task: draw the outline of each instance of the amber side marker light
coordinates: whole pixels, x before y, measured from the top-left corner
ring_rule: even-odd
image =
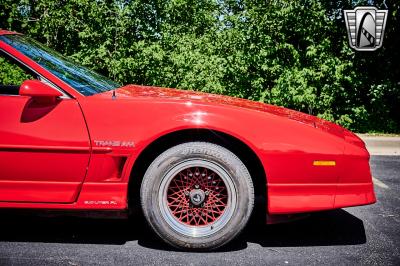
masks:
[[[313,165],[316,166],[336,166],[336,161],[313,161]]]

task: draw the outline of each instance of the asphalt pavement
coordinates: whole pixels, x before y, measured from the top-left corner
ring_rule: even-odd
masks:
[[[241,236],[231,244],[219,251],[200,253],[183,252],[175,250],[155,239],[140,217],[133,221],[63,217],[46,217],[23,213],[4,211],[0,212],[0,265],[314,265],[318,264],[355,265],[400,265],[400,156],[372,156],[371,163],[378,203],[372,205],[315,213],[307,218],[289,223],[273,225],[253,225],[247,228]]]

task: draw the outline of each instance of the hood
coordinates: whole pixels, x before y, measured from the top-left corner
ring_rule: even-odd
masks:
[[[185,90],[136,85],[127,85],[115,90],[116,98],[140,98],[140,97],[161,99],[178,100],[221,105],[225,105],[265,112],[275,115],[293,120],[310,125],[328,132],[342,137],[344,129],[336,124],[329,122],[317,117],[300,112],[285,108],[268,104],[232,97],[214,94],[200,92]],[[101,95],[110,94],[111,97],[112,92],[108,91]]]

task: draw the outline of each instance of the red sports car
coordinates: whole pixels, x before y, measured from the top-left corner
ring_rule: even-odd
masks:
[[[219,247],[227,243],[240,233],[255,210],[261,210],[264,216],[300,213],[369,204],[376,202],[369,164],[369,154],[363,142],[353,133],[337,125],[309,115],[283,108],[246,100],[196,92],[135,85],[123,86],[75,63],[37,42],[23,35],[3,30],[0,34],[0,59],[20,69],[24,78],[20,84],[0,84],[0,208],[27,208],[90,211],[126,211],[137,205],[141,206],[142,212],[153,230],[166,242],[176,247],[186,249],[210,249]]]

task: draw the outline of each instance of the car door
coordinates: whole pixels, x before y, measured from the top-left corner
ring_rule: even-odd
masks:
[[[43,78],[23,67],[25,66],[10,58],[4,53],[0,51],[0,183],[0,201],[15,202],[73,203],[76,199],[82,183],[85,177],[90,155],[89,138],[84,118],[78,102],[67,95],[55,101],[42,101],[34,97],[22,96],[18,94],[21,83],[26,79],[41,79],[42,83],[47,81]]]

